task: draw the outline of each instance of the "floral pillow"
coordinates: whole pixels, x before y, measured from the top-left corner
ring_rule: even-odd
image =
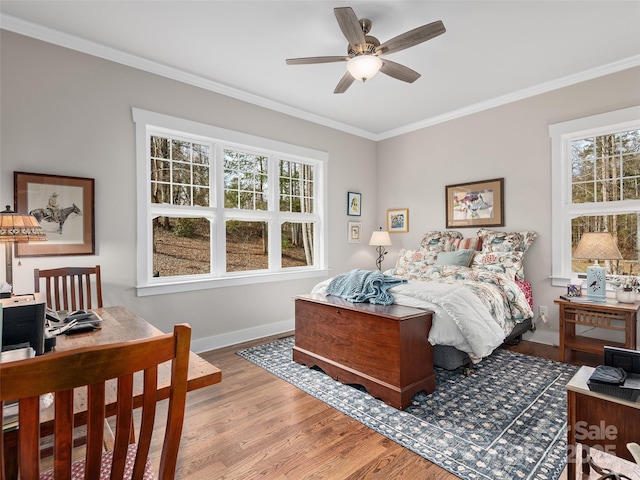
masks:
[[[426,252],[434,252],[436,253],[444,251],[450,251],[454,250],[453,243],[454,239],[461,239],[464,237],[459,232],[446,230],[444,231],[434,231],[428,232],[424,235],[420,244],[420,250]]]
[[[503,273],[511,279],[518,280],[518,276],[523,269],[522,261],[525,253],[514,251],[509,252],[478,252],[473,258],[471,267],[475,269],[488,270],[494,272]]]
[[[477,235],[482,237],[482,252],[501,252],[516,251],[525,253],[537,237],[537,233],[532,231],[512,232],[506,232],[494,231],[483,229],[479,229]]]
[[[480,229],[477,234],[482,237],[482,253],[499,252],[518,252],[522,253],[522,258],[537,237],[537,233],[533,231],[511,232],[502,232]],[[521,258],[519,269],[516,274],[515,279],[519,281],[524,281],[524,270]]]
[[[435,262],[437,257],[437,253],[425,252],[418,250],[403,249],[400,252],[396,265],[391,274],[400,276],[405,275],[412,266],[414,264],[420,263],[420,265],[433,265]]]
[[[391,269],[384,272],[385,275],[389,275],[399,277],[406,279],[423,279],[432,269],[437,268],[432,264],[427,263],[426,261],[422,260],[423,261],[418,261],[406,263],[402,266]]]

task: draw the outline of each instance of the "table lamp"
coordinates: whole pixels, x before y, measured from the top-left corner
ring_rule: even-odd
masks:
[[[370,240],[369,245],[378,247],[376,249],[378,256],[376,262],[377,268],[381,271],[382,260],[383,261],[386,254],[385,246],[391,246],[392,244],[389,233],[387,231],[383,231],[381,226],[379,230],[373,232]]]
[[[44,241],[48,240],[46,234],[35,217],[28,214],[21,214],[12,212],[8,204],[5,211],[0,212],[0,242],[5,243],[6,278],[5,280],[8,284],[13,285],[13,277],[12,273],[13,263],[13,259],[11,245],[16,242]]]
[[[574,259],[588,259],[596,261],[593,265],[587,267],[587,295],[590,300],[602,303],[606,301],[606,270],[598,264],[598,260],[620,260],[623,258],[611,234],[606,232],[594,232],[583,234],[573,255]]]

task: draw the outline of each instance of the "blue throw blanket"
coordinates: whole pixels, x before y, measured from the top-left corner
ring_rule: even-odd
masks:
[[[389,305],[393,303],[393,298],[387,290],[398,284],[407,282],[407,280],[385,275],[376,270],[372,271],[360,269],[351,270],[353,271],[338,275],[331,280],[326,290],[327,294],[341,297],[355,303],[362,303],[367,302],[375,304]]]

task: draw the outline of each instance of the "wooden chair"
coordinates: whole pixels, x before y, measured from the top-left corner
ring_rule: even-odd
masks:
[[[94,480],[131,478],[135,480],[156,478],[148,460],[156,413],[157,379],[157,365],[172,359],[171,387],[158,479],[169,480],[174,478],[185,409],[191,330],[188,324],[174,326],[174,333],[141,340],[104,345],[54,353],[24,360],[0,364],[0,417],[4,401],[18,399],[18,467],[21,480],[50,479],[63,478]],[[54,392],[54,470],[40,475],[40,427],[39,423],[40,395]],[[74,389],[87,386],[87,444],[84,459],[72,462],[73,445]],[[103,452],[102,445],[106,382],[117,378],[117,405],[115,445],[113,451]],[[129,444],[132,437],[134,406],[132,396],[135,372],[144,371],[144,378],[136,376],[144,387],[138,444]],[[3,437],[4,431],[0,435],[0,479],[5,480]],[[127,470],[133,476],[125,476]]]
[[[86,309],[99,308],[103,306],[100,268],[98,264],[94,267],[67,267],[44,270],[34,269],[34,292],[40,292],[41,280],[44,278],[47,306],[57,311],[62,310],[73,311],[79,309]]]

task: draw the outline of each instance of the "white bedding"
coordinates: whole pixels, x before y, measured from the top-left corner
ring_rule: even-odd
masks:
[[[501,344],[517,322],[534,316],[523,294],[513,295],[513,288],[522,293],[514,282],[510,282],[511,298],[504,308],[505,296],[502,286],[495,285],[494,299],[487,300],[486,292],[482,301],[464,281],[429,281],[409,279],[407,283],[395,286],[389,290],[394,299],[394,304],[432,310],[434,314],[429,340],[432,345],[449,345],[469,354],[472,361],[477,362],[488,355]],[[331,279],[327,279],[315,286],[311,292],[326,294],[326,288]],[[511,303],[518,308],[510,308]]]

